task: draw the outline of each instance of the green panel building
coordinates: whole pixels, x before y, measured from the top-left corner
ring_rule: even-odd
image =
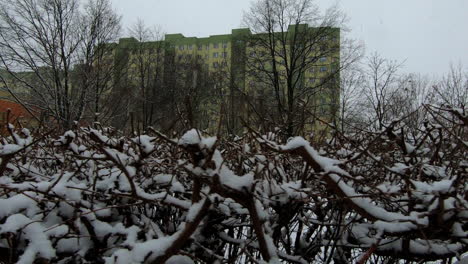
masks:
[[[340,32],[339,28],[313,28],[306,25],[289,26],[288,32],[270,34],[264,33],[253,34],[248,28],[233,29],[230,34],[209,36],[201,38],[193,37],[186,37],[181,34],[166,34],[164,40],[151,42],[139,42],[133,38],[123,38],[113,45],[113,53],[116,72],[114,86],[123,86],[124,71],[132,75],[137,65],[134,59],[137,52],[147,58],[147,63],[151,64],[161,72],[158,77],[162,87],[171,87],[166,83],[177,78],[180,73],[171,66],[179,62],[195,61],[203,66],[203,70],[213,78],[216,89],[211,92],[215,98],[203,104],[206,122],[203,128],[213,133],[219,128],[218,124],[223,123],[223,130],[228,133],[238,133],[242,131],[241,119],[248,120],[258,118],[260,110],[273,115],[275,107],[263,107],[262,105],[274,105],[275,100],[282,101],[286,106],[292,99],[302,103],[307,102],[307,109],[300,108],[301,115],[314,116],[319,118],[303,118],[300,134],[325,128],[318,119],[330,122],[336,121],[339,98]],[[268,81],[270,75],[275,79],[281,94],[289,94],[288,89],[297,89],[297,95],[280,98],[278,91],[275,95]],[[262,37],[279,43],[271,49],[262,44]],[[297,68],[290,65],[299,59],[303,63]],[[294,55],[297,50],[301,51],[306,55]],[[299,119],[299,114],[294,113],[289,115]],[[308,39],[301,42],[297,38]],[[310,33],[312,37],[305,37]]]

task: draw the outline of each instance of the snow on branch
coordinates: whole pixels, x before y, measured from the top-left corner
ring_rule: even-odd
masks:
[[[179,138],[172,139],[154,130],[149,135],[113,136],[109,129],[77,128],[60,135],[35,134],[10,127],[10,135],[1,139],[0,194],[0,261],[8,263],[56,262],[143,263],[213,263],[217,261],[266,263],[362,263],[371,258],[381,260],[392,258],[413,261],[441,260],[459,257],[468,250],[468,205],[466,193],[468,163],[463,142],[467,141],[465,123],[447,119],[427,123],[426,129],[411,139],[404,132],[404,125],[396,123],[387,131],[369,136],[343,135],[331,143],[314,145],[299,136],[282,143],[273,133],[263,135],[253,130],[241,137],[224,139],[209,136],[196,129],[189,130]],[[435,116],[448,115],[453,112],[448,110]]]

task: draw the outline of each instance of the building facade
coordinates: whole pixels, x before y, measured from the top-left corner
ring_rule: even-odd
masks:
[[[164,106],[170,98],[151,99],[158,97],[158,92],[149,92],[150,85],[161,94],[176,88],[178,81],[185,88],[179,94],[189,93],[200,81],[202,75],[210,79],[203,84],[210,87],[205,93],[206,98],[198,102],[199,106],[198,112],[203,114],[199,115],[205,122],[195,124],[213,132],[222,125],[228,133],[239,133],[242,127],[241,120],[270,120],[262,129],[272,129],[273,123],[288,119],[291,124],[301,126],[300,132],[319,130],[324,127],[322,121],[335,122],[339,99],[340,32],[338,28],[312,28],[305,25],[290,26],[286,32],[264,33],[253,33],[248,29],[233,29],[231,34],[210,36],[202,38],[186,37],[181,34],[166,34],[164,40],[148,42],[137,41],[133,38],[124,38],[111,45],[115,71],[114,86],[119,87],[124,94],[133,93],[127,89],[134,84],[138,91],[142,104],[150,102],[157,108],[178,108],[177,103]],[[150,122],[158,122],[157,118]]]

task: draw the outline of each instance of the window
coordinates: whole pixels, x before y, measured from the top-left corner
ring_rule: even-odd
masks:
[[[309,78],[309,83],[315,83],[316,81],[316,79],[314,78]]]
[[[203,46],[202,48],[202,45],[198,45],[198,49],[199,51],[202,50]]]
[[[227,58],[227,52],[222,52],[221,55],[223,58]]]
[[[209,59],[209,54],[205,54],[205,59]]]
[[[321,68],[320,66],[320,72],[326,72],[327,71],[327,67],[326,66],[322,66]]]
[[[218,43],[214,43],[213,46],[213,48],[217,49],[219,46],[219,44]]]
[[[184,50],[184,45],[179,45],[179,50]]]
[[[192,55],[191,54],[187,54],[186,57],[186,59],[190,60],[192,57]]]
[[[188,50],[192,50],[193,49],[193,45],[191,44],[189,44],[188,46],[187,44]]]
[[[315,67],[311,67],[308,71],[310,72],[308,73],[314,73],[315,71]]]
[[[222,46],[223,48],[227,48],[228,45],[227,42],[223,42]]]
[[[206,48],[204,49],[209,50],[210,45],[208,44],[206,44]]]
[[[218,58],[218,52],[214,52],[213,54],[213,58]]]
[[[228,62],[224,61],[220,64],[224,67],[227,67],[227,63]]]
[[[198,60],[199,59],[202,59],[202,55],[198,54],[200,55],[197,55]]]
[[[218,62],[213,62],[213,68],[218,68],[219,64]]]
[[[322,57],[318,60],[321,62],[326,62],[327,60],[327,58],[326,57]]]
[[[178,60],[182,60],[183,59],[183,55],[178,55]]]
[[[250,53],[250,57],[256,57],[256,52],[255,51],[251,51]]]

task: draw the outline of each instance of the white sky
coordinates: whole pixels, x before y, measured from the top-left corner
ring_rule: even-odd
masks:
[[[376,51],[387,58],[401,61],[405,60],[405,71],[440,75],[447,71],[450,63],[461,64],[468,70],[468,0],[342,0],[337,3],[349,18],[348,26],[351,30],[350,36],[363,41],[366,47],[367,54]],[[181,33],[187,36],[204,37],[217,34],[229,34],[231,29],[240,27],[243,13],[248,9],[252,1],[248,0],[111,0],[114,7],[119,14],[123,15],[123,24],[125,28],[136,22],[139,17],[149,26],[159,26],[164,33]],[[333,2],[329,0],[317,0],[320,6],[326,7]]]

